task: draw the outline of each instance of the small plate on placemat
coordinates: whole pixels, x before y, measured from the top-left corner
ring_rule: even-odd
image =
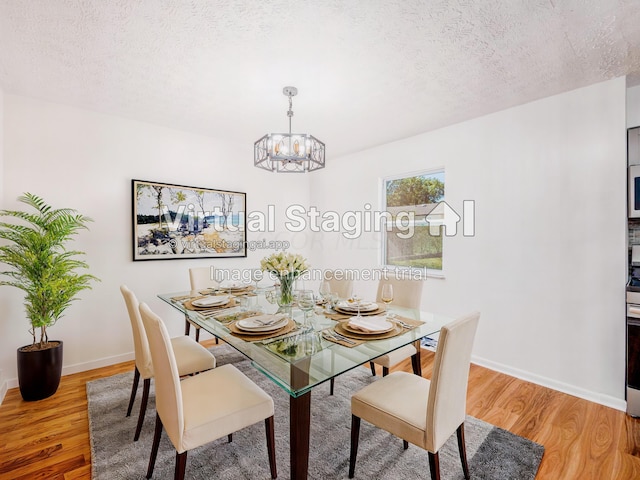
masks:
[[[249,284],[238,281],[223,281],[219,286],[219,290],[228,290],[234,292],[245,290],[250,288],[252,286]]]
[[[207,296],[200,298],[192,300],[191,303],[194,307],[204,308],[208,308],[221,306],[229,303],[230,297],[227,295],[218,295],[214,296]]]
[[[359,315],[363,316],[378,315],[382,313],[386,312],[386,309],[376,304],[376,309],[367,311],[361,310]],[[344,309],[337,305],[334,308],[334,310],[341,314],[350,315],[354,316],[358,314],[357,310]]]
[[[281,327],[275,330],[266,332],[246,331],[239,328],[236,324],[237,322],[228,323],[227,327],[234,335],[249,341],[256,341],[266,339],[287,333],[293,330],[296,326],[295,322],[290,318],[286,318],[287,322]]]
[[[334,327],[335,331],[341,335],[346,337],[355,339],[360,340],[373,340],[389,338],[393,337],[400,334],[404,332],[404,329],[399,325],[394,323],[393,329],[387,332],[383,333],[369,334],[362,332],[356,333],[345,328],[345,322],[338,322]]]
[[[396,324],[388,321],[382,316],[369,316],[367,317],[353,317],[348,321],[342,323],[343,328],[353,333],[368,335],[373,335],[380,334],[392,331]]]
[[[370,302],[362,301],[357,302],[341,301],[335,306],[339,309],[349,312],[357,313],[359,308],[361,313],[366,312],[371,312],[376,310],[379,308],[378,304],[374,302]]]
[[[219,309],[231,307],[236,305],[235,300],[227,295],[222,295],[218,296],[211,296],[201,297],[184,302],[184,307],[190,310],[199,311]],[[226,302],[220,303],[214,302],[213,304],[205,305],[206,299],[211,298],[219,298],[221,297],[225,297],[227,298]]]
[[[288,323],[288,319],[285,315],[279,314],[277,315],[261,315],[239,320],[235,323],[236,327],[246,332],[270,332],[283,327]]]

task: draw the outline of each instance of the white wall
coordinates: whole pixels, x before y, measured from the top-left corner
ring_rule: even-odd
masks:
[[[380,177],[442,166],[446,168],[446,200],[457,209],[465,199],[476,200],[476,236],[470,239],[459,236],[445,239],[445,279],[428,279],[423,307],[454,316],[477,308],[483,313],[474,353],[476,362],[621,409],[624,387],[625,184],[625,79],[617,79],[341,158],[328,158],[328,168],[307,176],[272,175],[252,167],[252,139],[243,145],[12,95],[4,96],[4,147],[3,208],[17,208],[16,197],[24,191],[37,193],[56,206],[71,206],[96,219],[89,232],[82,233],[76,246],[86,252],[92,272],[103,280],[82,296],[50,334],[65,341],[65,373],[131,358],[130,329],[118,287],[124,281],[165,318],[173,334],[182,334],[183,318],[155,298],[156,293],[186,289],[188,267],[210,263],[206,260],[131,262],[131,178],[248,192],[249,211],[275,204],[280,225],[287,204],[316,205],[320,211],[362,210],[367,201],[378,209]],[[254,234],[253,238],[293,238],[295,250],[308,255],[315,267],[345,267],[368,268],[379,265],[378,236],[372,233],[350,241],[338,234],[291,235],[280,230],[272,235]],[[30,341],[18,291],[0,288],[0,368],[15,387],[15,349]],[[245,259],[222,259],[214,262],[225,267],[254,267],[265,253],[258,250]],[[361,281],[356,288],[363,294],[373,293],[373,284]]]
[[[520,377],[619,408],[624,408],[626,190],[625,79],[620,78],[545,99],[331,161],[313,177],[313,200],[320,211],[362,209],[367,201],[378,210],[381,177],[445,166],[447,202],[455,209],[461,209],[463,200],[476,200],[476,236],[467,238],[460,235],[444,239],[444,279],[429,279],[426,283],[423,308],[455,316],[475,309],[482,311],[481,322],[474,350],[475,361]],[[372,233],[350,242],[338,234],[324,234],[323,266],[347,266],[364,269],[379,265],[378,235]],[[361,282],[356,288],[366,295],[373,294],[374,283]]]
[[[626,101],[627,109],[626,115],[627,121],[627,128],[637,127],[640,126],[640,85],[638,85],[627,89],[627,103]]]
[[[5,98],[4,208],[20,207],[15,198],[26,191],[38,194],[55,207],[72,207],[95,219],[88,232],[80,233],[75,246],[86,253],[91,272],[102,280],[69,309],[65,317],[50,330],[51,338],[64,340],[64,374],[132,358],[131,331],[118,285],[125,283],[166,320],[172,334],[183,334],[184,318],[156,298],[157,293],[188,290],[188,267],[213,264],[221,268],[254,268],[268,251],[249,251],[247,259],[184,260],[132,262],[131,179],[138,179],[247,192],[248,211],[262,210],[272,203],[280,214],[290,201],[309,202],[308,177],[271,174],[252,167],[253,138],[243,145],[111,116],[7,94]],[[3,287],[0,291],[0,366],[13,387],[16,383],[15,349],[31,341],[24,315],[20,292]],[[282,238],[282,215],[278,215],[278,230],[273,233],[249,233],[248,240]]]

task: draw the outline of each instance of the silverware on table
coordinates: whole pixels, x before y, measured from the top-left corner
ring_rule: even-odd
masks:
[[[325,330],[325,333],[337,340],[340,341],[353,345],[357,345],[355,344],[358,343],[332,330]]]
[[[392,321],[407,329],[411,329],[415,327],[415,326],[408,324],[405,322],[397,318],[393,318]]]

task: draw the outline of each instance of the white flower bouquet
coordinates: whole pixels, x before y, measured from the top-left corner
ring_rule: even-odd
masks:
[[[309,270],[309,266],[306,259],[302,255],[282,252],[278,252],[270,255],[261,260],[261,269],[272,274],[278,278],[280,282],[280,303],[283,305],[290,305],[293,301],[293,295],[292,288],[294,280]]]

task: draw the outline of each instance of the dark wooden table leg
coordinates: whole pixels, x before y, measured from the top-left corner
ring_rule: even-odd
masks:
[[[290,397],[290,458],[291,480],[306,480],[308,472],[309,454],[310,420],[311,392],[308,392],[303,395],[298,397]]]

